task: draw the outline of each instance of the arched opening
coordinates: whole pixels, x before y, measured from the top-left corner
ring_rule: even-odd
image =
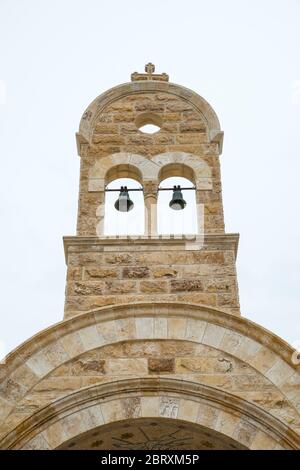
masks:
[[[158,202],[157,206],[158,234],[164,235],[167,234],[197,234],[197,216],[195,190],[182,190],[182,195],[186,204],[183,210],[173,210],[169,204],[173,197],[173,189],[168,190],[163,190],[159,191]],[[163,178],[160,184],[160,188],[172,188],[178,185],[182,188],[186,187],[191,188],[194,186],[193,182],[188,178],[180,176],[172,176],[170,177]],[[167,174],[162,171],[162,175]],[[191,177],[191,173],[187,173]]]
[[[155,417],[150,418],[135,418],[107,424],[93,429],[74,437],[61,445],[57,450],[174,450],[243,450],[247,449],[242,444],[227,436],[216,431],[197,424],[176,419],[171,419]]]
[[[161,117],[157,114],[149,112],[145,113],[143,113],[137,116],[137,117],[135,121],[136,127],[143,133],[149,134],[153,134],[157,132],[161,129],[163,122]]]
[[[104,235],[111,236],[142,235],[144,232],[144,198],[141,184],[136,179],[125,177],[119,177],[111,181],[106,185],[105,203],[104,226]],[[126,186],[128,189],[128,195],[134,204],[132,209],[128,212],[123,212],[115,208],[115,204],[120,194],[120,188]],[[124,169],[113,170],[120,172],[107,175],[111,178],[114,175],[126,174]],[[132,189],[136,191],[129,191]]]

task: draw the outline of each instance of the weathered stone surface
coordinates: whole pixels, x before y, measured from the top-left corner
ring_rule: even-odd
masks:
[[[171,292],[182,292],[182,291],[186,292],[199,291],[203,291],[203,284],[201,280],[172,280],[171,283]]]
[[[94,283],[88,282],[76,282],[73,284],[69,284],[69,288],[70,292],[74,295],[96,295],[103,294],[104,290],[104,284],[101,282]]]
[[[166,282],[162,281],[141,281],[140,286],[140,291],[146,293],[157,293],[168,292],[168,285]]]
[[[148,361],[148,365],[149,373],[171,373],[175,371],[175,362],[174,358],[160,358],[158,359],[154,358],[150,358]]]
[[[93,280],[105,278],[114,278],[118,277],[118,273],[117,270],[113,269],[105,268],[90,268],[85,270],[85,279],[89,280]]]
[[[178,272],[176,269],[165,267],[160,267],[152,269],[152,274],[154,278],[175,278]]]
[[[182,133],[190,132],[194,133],[195,132],[199,133],[204,132],[206,131],[206,127],[205,124],[198,121],[192,122],[193,121],[188,121],[190,122],[180,124],[179,129]]]
[[[120,294],[132,292],[135,292],[137,289],[136,283],[133,281],[107,281],[105,284],[105,290],[107,294]]]
[[[138,279],[148,277],[149,275],[149,268],[147,267],[127,267],[123,269],[123,277],[126,278],[134,278]]]

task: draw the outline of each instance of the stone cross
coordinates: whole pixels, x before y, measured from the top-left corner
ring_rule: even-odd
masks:
[[[131,74],[131,81],[148,80],[170,81],[169,80],[169,76],[165,73],[159,74],[155,74],[155,65],[149,62],[145,66],[145,72],[147,73],[141,73],[135,72]]]
[[[153,72],[154,74],[155,69],[155,65],[151,63],[149,63],[145,65],[145,72],[149,75],[149,79],[151,79]]]

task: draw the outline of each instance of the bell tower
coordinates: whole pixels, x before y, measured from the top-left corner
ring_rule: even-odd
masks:
[[[181,86],[170,83],[168,74],[155,74],[154,64],[146,64],[145,73],[132,73],[130,83],[115,87],[96,98],[84,112],[77,135],[78,152],[81,159],[77,236],[64,238],[66,260],[68,268],[65,309],[65,319],[99,307],[116,304],[159,301],[166,302],[184,302],[220,308],[234,315],[240,315],[235,265],[238,241],[238,234],[225,234],[219,157],[222,150],[223,133],[215,112],[205,100],[195,93]],[[104,217],[111,217],[105,210],[108,184],[119,178],[130,178],[139,182],[143,194],[145,214],[144,235],[137,237],[105,237],[104,232]],[[159,234],[157,226],[158,217],[157,202],[161,182],[170,177],[184,177],[191,182],[189,189],[194,189],[197,206],[194,215],[197,220],[197,233],[190,235]],[[150,124],[156,126],[156,132],[150,134],[143,132],[143,126]],[[134,194],[129,191],[127,195],[130,201]]]
[[[0,366],[0,449],[175,450],[300,449],[299,357],[294,349],[277,336],[240,315],[235,262],[239,235],[225,233],[219,158],[221,153],[223,136],[217,116],[209,104],[193,91],[171,83],[167,74],[156,74],[154,64],[146,64],[145,73],[133,73],[130,82],[108,90],[93,101],[83,114],[77,136],[78,152],[81,160],[77,234],[64,238],[67,276],[64,320],[40,332],[11,352]],[[168,210],[176,222],[187,213],[192,233],[165,224]],[[121,231],[107,230],[116,215],[121,221]],[[134,225],[137,220],[140,228],[138,233]]]

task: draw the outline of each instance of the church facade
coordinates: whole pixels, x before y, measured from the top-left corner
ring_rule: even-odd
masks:
[[[148,64],[144,73],[132,73],[131,82],[113,88],[96,98],[84,112],[76,138],[81,163],[77,231],[76,235],[64,237],[67,272],[64,320],[42,331],[13,351],[0,366],[0,449],[117,449],[238,449],[300,449],[300,366],[292,347],[269,331],[241,316],[235,263],[240,236],[225,232],[219,158],[222,151],[223,134],[216,114],[209,104],[195,92],[169,82],[168,74],[156,74],[152,64]],[[157,228],[157,201],[162,181],[170,177],[184,177],[190,181],[195,194],[198,231],[194,236],[161,236]],[[142,188],[145,212],[144,220],[145,232],[140,236],[104,236],[105,202],[108,185],[119,178],[129,178],[138,182]],[[157,125],[158,131],[150,135],[141,130],[147,124]]]

